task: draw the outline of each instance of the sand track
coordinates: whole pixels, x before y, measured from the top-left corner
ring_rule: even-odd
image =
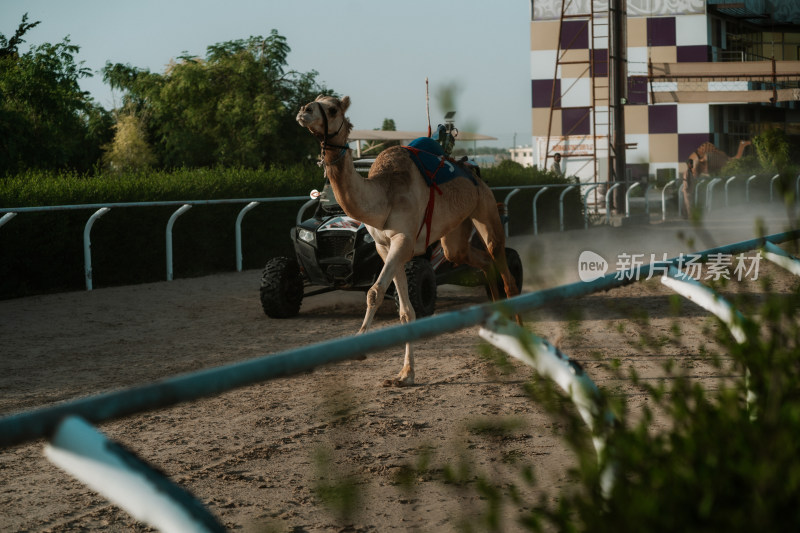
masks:
[[[531,502],[545,489],[551,494],[571,482],[567,473],[575,458],[558,435],[559,425],[525,395],[523,386],[532,374],[518,363],[506,374],[481,356],[477,327],[416,343],[417,385],[406,389],[382,388],[380,383],[400,370],[402,347],[376,352],[363,361],[349,361],[208,398],[101,424],[100,428],[195,494],[229,528],[246,530],[341,531],[345,521],[355,530],[451,530],[462,520],[473,520],[487,505],[475,492],[439,480],[447,465],[470,464],[468,479],[488,475],[507,489],[513,482]],[[257,298],[259,272],[253,271],[174,281],[0,301],[0,415],[118,388],[143,384],[167,376],[230,363],[355,333],[363,317],[363,295],[336,293],[306,300],[299,318],[275,321],[263,315]],[[633,413],[646,401],[641,391],[607,373],[607,362],[615,357],[647,379],[663,377],[662,363],[669,358],[711,389],[721,386],[737,370],[712,368],[699,353],[700,345],[715,349],[707,330],[717,327],[703,310],[687,303],[679,320],[672,315],[667,290],[653,280],[584,298],[573,304],[541,309],[525,317],[534,330],[552,340],[560,338],[563,351],[581,362],[597,384],[623,394]],[[0,531],[138,530],[147,528],[46,461],[40,441],[0,450]],[[620,249],[674,252],[681,244],[674,227],[658,227],[632,233],[628,230],[581,232],[513,240],[527,262],[525,291],[576,280],[576,254],[587,247],[610,257]],[[321,500],[320,486],[343,479],[352,482],[360,496],[356,514],[344,520]],[[683,333],[680,343],[644,350],[638,343],[640,328],[630,316],[643,310],[649,317],[647,332],[666,336],[676,319]],[[446,287],[441,289],[437,313],[485,302],[484,290]],[[475,424],[497,418],[513,425],[504,437],[480,432]],[[797,280],[765,264],[761,273],[775,276],[777,291],[791,291]],[[397,323],[393,303],[386,302],[377,316],[377,328]],[[533,465],[539,484],[528,488],[518,474],[521,464]],[[429,468],[412,476],[413,490],[400,481],[425,457]],[[513,518],[524,506],[504,506],[506,530],[514,530]],[[759,283],[738,284],[730,290],[758,295]],[[742,231],[719,237],[720,243],[750,238]]]

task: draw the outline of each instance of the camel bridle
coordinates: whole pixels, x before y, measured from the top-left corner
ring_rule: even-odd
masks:
[[[331,144],[329,140],[337,136],[340,132],[345,122],[344,117],[339,127],[334,133],[330,134],[328,131],[328,119],[324,108],[320,102],[315,102],[318,107],[322,117],[323,125],[323,131],[321,143],[322,153],[323,159],[327,148],[333,148],[340,149],[344,152],[345,150],[349,149],[349,145],[341,145]]]

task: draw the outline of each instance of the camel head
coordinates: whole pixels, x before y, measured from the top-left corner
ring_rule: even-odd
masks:
[[[350,96],[344,96],[341,100],[335,97],[319,95],[313,102],[301,107],[296,117],[298,123],[309,130],[314,136],[325,142],[338,137],[344,132],[345,138],[341,143],[345,142],[352,126],[345,114],[350,105]]]

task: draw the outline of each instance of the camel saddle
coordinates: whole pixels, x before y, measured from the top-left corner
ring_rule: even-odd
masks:
[[[463,167],[460,163],[446,156],[439,143],[428,137],[419,137],[403,147],[409,151],[412,159],[418,167],[430,190],[430,195],[424,218],[418,232],[417,237],[421,234],[423,227],[427,226],[426,239],[426,249],[430,244],[431,223],[435,201],[435,192],[442,193],[438,186],[459,177],[466,178],[472,181],[473,185],[478,185],[474,172],[468,168]]]
[[[445,155],[439,143],[430,137],[419,137],[403,147],[412,155],[412,159],[418,167],[429,187],[445,183],[458,177],[470,179],[474,185],[478,185],[473,170],[450,158]]]

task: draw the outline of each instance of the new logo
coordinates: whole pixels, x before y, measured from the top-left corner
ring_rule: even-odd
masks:
[[[601,277],[608,271],[608,262],[600,255],[592,251],[587,250],[580,253],[578,261],[578,271],[581,281],[585,282],[589,282]]]

